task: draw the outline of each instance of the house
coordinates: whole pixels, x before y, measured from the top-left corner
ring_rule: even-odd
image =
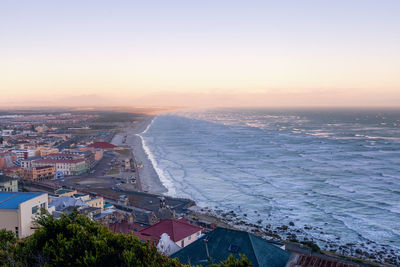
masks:
[[[216,228],[216,229],[199,238],[199,239],[170,256],[173,258],[177,258],[184,264],[204,266],[211,264],[217,264],[225,260],[232,254],[235,258],[239,258],[241,253],[247,257],[254,267],[284,267],[290,258],[290,253],[261,238],[246,232],[223,228]]]
[[[181,249],[176,243],[172,241],[170,236],[168,234],[164,233],[163,233],[160,238],[159,242],[158,242],[157,246],[156,246],[160,253],[169,256],[173,254]]]
[[[55,211],[59,212],[63,212],[70,207],[72,207],[72,211],[74,208],[78,209],[82,207],[87,206],[84,200],[80,199],[81,198],[76,198],[69,196],[62,196],[56,198],[52,197],[51,196],[49,206],[54,207],[55,207]]]
[[[142,238],[149,240],[157,244],[159,243],[162,234],[166,233],[175,244],[181,248],[185,247],[198,239],[198,236],[201,236],[202,228],[192,225],[182,218],[183,219],[166,219],[159,222],[140,231],[139,232]]]
[[[35,228],[33,223],[35,216],[39,213],[42,208],[48,210],[48,197],[47,193],[35,192],[0,192],[0,229],[5,229],[14,232],[17,237],[22,238],[33,234]]]
[[[103,197],[92,197],[88,194],[83,193],[79,193],[78,194],[76,190],[60,189],[55,192],[56,196],[50,197],[50,206],[54,208],[55,212],[54,215],[56,216],[61,213],[66,212],[70,212],[76,209],[82,213],[87,215],[89,214],[93,215],[101,213],[103,210],[104,205],[104,201]]]
[[[18,192],[18,180],[14,178],[8,176],[0,175],[0,192]]]

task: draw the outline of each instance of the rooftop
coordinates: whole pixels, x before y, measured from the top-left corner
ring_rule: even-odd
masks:
[[[198,265],[206,265],[223,262],[231,254],[238,259],[240,254],[244,254],[255,267],[261,266],[272,267],[285,266],[289,259],[290,253],[261,238],[246,232],[223,228],[216,228],[216,229],[190,244],[174,254],[171,255],[171,259],[177,257],[183,264]]]
[[[14,193],[8,192],[0,192],[0,209],[18,209],[19,204],[44,194],[46,194],[47,193],[37,192],[12,192]]]
[[[55,191],[55,195],[56,193],[57,195],[67,193],[73,192],[76,190],[64,189],[59,189]]]
[[[112,149],[118,147],[110,143],[106,142],[95,142],[87,146],[90,147],[104,149]]]
[[[174,242],[180,241],[184,238],[197,232],[202,230],[202,228],[192,225],[183,219],[179,220],[173,219],[165,219],[147,228],[140,231],[143,236],[149,236],[153,241],[158,241],[160,237],[163,233],[167,233]]]

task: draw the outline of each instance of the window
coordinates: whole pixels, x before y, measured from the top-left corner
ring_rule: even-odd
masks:
[[[184,240],[182,240],[181,242],[181,246],[183,249],[184,245]]]
[[[38,206],[33,206],[32,209],[32,214],[33,214],[37,213],[38,209]]]
[[[41,203],[40,205],[41,209],[45,209],[46,207],[46,203]]]
[[[191,236],[192,235],[188,236],[188,240],[191,240]]]
[[[15,227],[15,234],[18,238],[19,236],[19,228],[17,227]]]

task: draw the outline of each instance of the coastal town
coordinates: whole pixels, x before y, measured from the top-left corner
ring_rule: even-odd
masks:
[[[274,228],[260,221],[253,223],[245,222],[244,217],[234,212],[197,206],[193,200],[169,196],[144,150],[139,134],[145,130],[155,115],[163,111],[159,109],[133,110],[5,110],[0,113],[0,228],[12,231],[17,238],[26,238],[35,232],[35,216],[44,210],[55,218],[77,211],[114,232],[136,236],[140,241],[153,243],[161,253],[189,265],[207,265],[223,261],[231,254],[237,257],[243,253],[254,266],[363,266],[380,265],[395,266],[400,264],[400,256],[382,247],[374,253],[354,244],[338,245],[332,243],[320,248],[315,240],[299,237],[307,228],[297,229],[294,222]]]

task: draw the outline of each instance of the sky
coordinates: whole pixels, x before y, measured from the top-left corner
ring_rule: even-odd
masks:
[[[30,1],[0,0],[0,106],[33,105],[107,106],[111,105],[204,106],[325,106],[400,107],[400,0],[337,0],[333,1],[287,0],[274,1],[236,0],[188,0],[133,1],[106,0]]]

